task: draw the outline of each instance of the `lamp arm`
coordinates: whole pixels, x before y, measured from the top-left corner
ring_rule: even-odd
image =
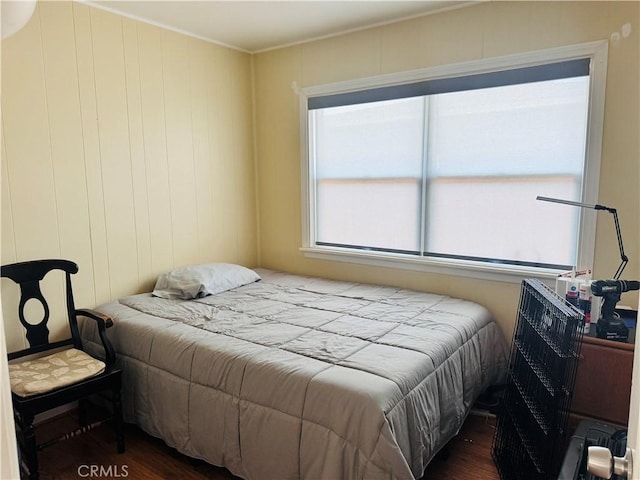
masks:
[[[617,211],[614,208],[612,213],[613,213],[616,232],[620,253],[621,259],[621,263],[614,275],[615,280],[619,279],[625,267],[628,262],[628,258],[625,253],[623,245],[621,231],[618,219]]]
[[[615,273],[613,279],[617,281],[621,275],[628,262],[628,258],[625,253],[624,250],[620,226],[619,223],[617,211],[615,208],[608,207],[601,205],[597,204],[593,207],[597,210],[605,210],[613,214],[613,216],[616,233],[620,254],[621,259],[621,263]]]

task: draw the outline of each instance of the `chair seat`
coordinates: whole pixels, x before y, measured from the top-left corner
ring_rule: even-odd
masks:
[[[9,364],[9,371],[10,383],[12,392],[21,397],[26,397],[51,391],[73,384],[100,374],[105,371],[105,363],[92,357],[83,351],[73,348],[40,358]]]

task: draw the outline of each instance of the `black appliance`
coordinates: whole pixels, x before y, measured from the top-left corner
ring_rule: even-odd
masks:
[[[600,446],[609,448],[614,456],[620,457],[624,456],[626,450],[627,436],[627,430],[605,424],[592,420],[584,420],[580,422],[570,440],[569,445],[562,464],[558,480],[600,480],[601,478],[587,472],[587,459],[588,447],[593,446]],[[613,475],[611,480],[623,480],[617,475]]]

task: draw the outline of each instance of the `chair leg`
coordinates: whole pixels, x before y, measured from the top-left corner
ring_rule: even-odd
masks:
[[[118,453],[124,453],[125,449],[124,437],[123,418],[122,408],[121,393],[119,388],[113,391],[113,404],[114,426],[116,435],[117,443],[117,449]]]
[[[28,470],[28,476],[29,480],[37,480],[39,477],[38,467],[37,448],[36,438],[33,423],[34,418],[32,416],[31,418],[25,419],[22,430],[24,446],[23,456]]]

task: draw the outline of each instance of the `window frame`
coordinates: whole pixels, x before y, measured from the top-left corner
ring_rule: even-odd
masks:
[[[305,257],[335,261],[428,272],[519,283],[525,276],[549,280],[556,277],[560,271],[555,269],[433,257],[406,255],[388,252],[360,251],[354,249],[316,245],[315,190],[315,180],[310,156],[312,137],[309,132],[312,128],[308,113],[308,100],[313,97],[343,93],[427,80],[493,72],[506,69],[542,65],[548,63],[589,57],[591,61],[590,83],[584,172],[581,202],[597,204],[603,133],[608,46],[608,41],[592,42],[428,68],[306,87],[299,90],[301,151],[302,237],[301,251]],[[576,268],[592,268],[595,246],[596,213],[579,209],[578,251]],[[567,206],[557,208],[572,208]]]

